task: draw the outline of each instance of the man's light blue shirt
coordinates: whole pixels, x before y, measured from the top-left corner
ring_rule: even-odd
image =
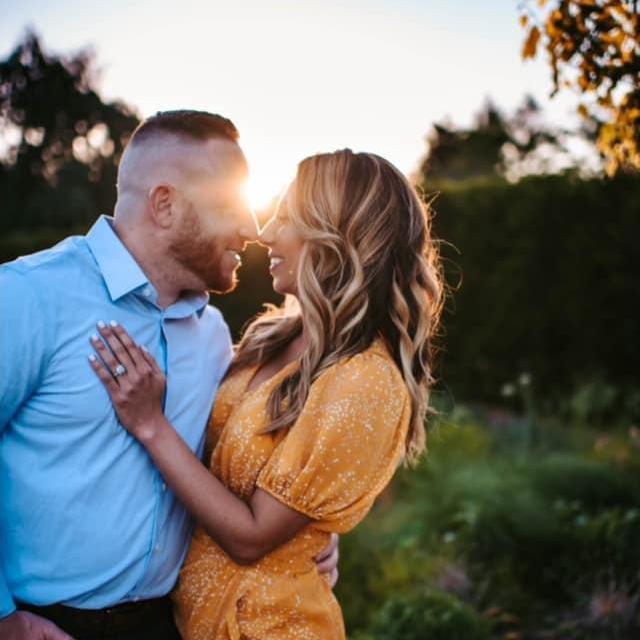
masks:
[[[202,452],[206,423],[218,385],[231,359],[230,333],[219,311],[209,305],[206,293],[186,295],[164,310],[156,305],[156,291],[113,230],[109,217],[101,217],[86,236],[71,237],[50,249],[0,266],[0,618],[14,610],[16,600],[41,605],[59,602],[78,608],[103,608],[120,602],[162,596],[173,587],[190,538],[190,519],[152,463],[146,452],[119,424],[108,395],[88,363],[89,339],[99,321],[118,321],[153,354],[168,377],[164,413],[194,452]]]

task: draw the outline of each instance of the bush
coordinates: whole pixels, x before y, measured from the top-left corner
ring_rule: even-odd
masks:
[[[374,617],[369,634],[372,640],[485,640],[489,638],[489,624],[473,608],[463,602],[458,598],[447,593],[435,590],[425,590],[407,595],[393,596]]]
[[[640,417],[635,380],[640,364],[640,350],[629,347],[638,342],[637,284],[640,279],[640,259],[634,239],[640,235],[640,176],[624,174],[612,180],[582,180],[570,175],[526,177],[514,185],[498,178],[463,182],[422,185],[427,193],[440,192],[435,201],[434,233],[458,249],[443,246],[449,282],[456,284],[462,274],[462,284],[452,297],[444,316],[446,349],[441,377],[446,385],[467,401],[501,401],[500,389],[526,371],[531,377],[536,404],[551,412],[576,390],[572,411],[586,419],[600,419],[603,423]],[[593,380],[606,380],[606,385],[592,386]]]
[[[582,432],[573,441],[565,430],[564,453],[544,453],[547,442],[540,442],[541,449],[515,453],[497,443],[505,434],[473,424],[473,414],[466,414],[465,425],[445,424],[431,437],[429,455],[416,470],[400,470],[387,493],[362,525],[342,540],[341,578],[336,591],[344,610],[347,628],[353,638],[440,637],[450,640],[469,637],[449,628],[441,637],[428,625],[442,622],[440,615],[447,607],[464,603],[474,611],[475,619],[491,619],[493,638],[508,633],[567,640],[607,637],[631,640],[640,629],[632,608],[640,589],[640,545],[640,489],[636,464],[635,431],[626,439],[629,455],[624,461],[594,458],[593,444],[597,434]],[[454,623],[465,624],[463,612]]]
[[[563,454],[552,454],[532,465],[529,471],[531,475],[531,482],[536,491],[548,501],[552,502],[557,499],[579,503],[582,509],[593,512],[616,506],[631,507],[640,503],[640,490],[624,470],[583,456]]]

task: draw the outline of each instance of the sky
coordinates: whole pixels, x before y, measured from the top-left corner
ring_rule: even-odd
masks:
[[[447,121],[467,126],[489,97],[506,112],[514,110],[528,92],[543,105],[549,123],[567,125],[575,122],[575,98],[561,95],[550,102],[551,76],[544,58],[524,63],[519,56],[524,33],[518,22],[517,0],[468,0],[458,3],[433,0],[233,0],[110,0],[109,5],[81,0],[0,0],[0,58],[10,52],[29,26],[41,35],[45,50],[62,55],[90,47],[95,51],[100,77],[99,91],[106,100],[120,99],[137,109],[141,117],[172,108],[204,109],[230,117],[238,127],[251,170],[250,196],[257,207],[275,194],[293,177],[297,162],[310,154],[347,147],[375,152],[390,160],[406,173],[412,172],[425,152],[427,135],[433,123]]]

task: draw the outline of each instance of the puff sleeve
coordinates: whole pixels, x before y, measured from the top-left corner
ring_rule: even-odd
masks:
[[[395,364],[388,356],[369,351],[357,355],[326,370],[311,386],[307,401],[300,416],[276,448],[260,474],[256,485],[280,501],[312,518],[317,528],[341,533],[349,530],[364,518],[376,498],[390,481],[404,453],[406,435],[410,417],[410,403],[407,389]]]

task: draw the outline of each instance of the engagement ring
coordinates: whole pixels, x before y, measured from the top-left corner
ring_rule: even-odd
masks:
[[[126,374],[127,370],[122,364],[118,364],[115,368],[114,373],[114,377],[119,377],[125,374]]]

